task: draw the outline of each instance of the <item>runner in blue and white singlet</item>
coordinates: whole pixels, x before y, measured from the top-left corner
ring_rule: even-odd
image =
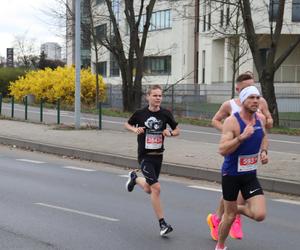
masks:
[[[222,131],[222,134],[219,146],[219,153],[224,156],[224,162],[222,166],[222,190],[224,206],[224,212],[221,220],[218,225],[218,234],[217,245],[215,249],[220,250],[226,249],[225,245],[225,241],[229,234],[233,223],[236,219],[237,214],[241,214],[257,221],[263,221],[266,215],[266,208],[265,199],[262,188],[257,178],[256,172],[259,160],[263,164],[268,163],[268,157],[267,153],[268,143],[267,136],[265,132],[265,117],[257,112],[259,104],[260,94],[256,87],[250,86],[242,90],[239,96],[242,107],[240,112],[237,112],[225,119]],[[246,202],[245,205],[238,204],[237,199],[240,191]]]
[[[251,137],[247,139],[242,143],[240,145],[234,152],[224,157],[224,162],[222,166],[222,175],[228,175],[232,176],[252,173],[256,173],[257,166],[258,160],[258,154],[260,150],[262,139],[264,135],[263,127],[261,126],[261,122],[255,113],[255,119],[254,132]],[[243,132],[246,126],[245,122],[240,117],[239,113],[233,113],[239,124],[241,133]]]

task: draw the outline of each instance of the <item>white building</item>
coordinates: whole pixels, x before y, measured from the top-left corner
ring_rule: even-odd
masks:
[[[182,84],[203,84],[210,85],[216,83],[231,83],[232,77],[232,54],[234,47],[241,53],[246,50],[245,54],[239,61],[239,73],[250,70],[256,73],[251,53],[245,40],[239,37],[237,46],[232,46],[236,31],[228,29],[230,17],[234,19],[237,14],[233,12],[232,4],[236,0],[223,0],[226,4],[211,0],[157,0],[153,12],[145,53],[145,74],[143,80],[144,84],[158,83],[171,84],[178,82]],[[267,53],[266,42],[270,37],[270,25],[269,18],[270,10],[266,4],[273,3],[273,16],[278,10],[278,0],[263,1],[259,0],[252,0],[252,13],[256,31],[261,49],[262,56]],[[286,1],[283,27],[278,51],[279,55],[300,32],[300,0]],[[275,81],[283,83],[287,82],[292,83],[300,82],[300,45],[294,51],[284,62],[276,73]],[[103,48],[99,54],[100,59],[99,70],[107,83],[120,84],[121,80],[118,65],[111,54]],[[124,15],[124,1],[118,0],[113,0],[114,11],[119,21],[119,26],[123,40],[128,40],[128,28]],[[95,25],[96,32],[100,37],[105,31],[106,35],[112,28],[109,21],[97,23],[96,20]],[[67,47],[68,64],[74,63],[74,40],[70,39]],[[95,0],[93,8],[101,11],[105,10],[105,0]],[[95,69],[95,55],[92,50],[91,57],[91,67]],[[243,24],[239,20],[237,35],[243,32]],[[74,1],[68,0],[71,7],[74,7]],[[68,33],[72,33],[73,29],[69,24]],[[215,32],[219,29],[222,33]]]
[[[237,14],[233,5],[229,4],[235,1],[226,0],[227,4],[223,4],[218,1],[201,0],[200,5],[200,13],[201,19],[200,24],[199,45],[201,52],[199,53],[200,71],[200,76],[201,82],[206,84],[231,82],[232,78],[233,54],[235,47],[240,54],[245,54],[239,60],[239,72],[252,71],[257,75],[251,52],[246,41],[240,35],[244,30],[241,18],[235,23]],[[270,38],[270,27],[271,23],[275,28],[275,23],[270,22],[272,15],[275,19],[278,12],[278,0],[263,1],[259,0],[250,1],[254,26],[261,53],[264,58],[268,50]],[[291,1],[286,1],[284,15],[283,27],[281,33],[277,56],[278,57],[300,33],[300,0],[293,0]],[[300,46],[298,45],[291,55],[285,60],[275,75],[275,82],[280,83],[300,83]],[[238,45],[232,46],[235,37],[238,37]],[[273,5],[273,9],[269,7]]]
[[[192,0],[173,1],[161,0],[156,2],[155,7],[153,11],[151,24],[146,45],[145,54],[145,74],[142,82],[146,84],[153,83],[170,84],[179,81],[182,83],[194,83],[194,61],[197,54],[195,52],[194,33],[195,20],[189,17],[194,15],[194,8]],[[100,62],[98,65],[100,73],[104,76],[106,82],[113,84],[120,84],[121,80],[118,66],[111,53],[103,49],[99,52]],[[125,41],[129,39],[128,32],[128,26],[125,18],[124,9],[124,1],[114,0],[112,2],[116,16],[118,16],[119,26],[122,33],[122,39]],[[105,32],[107,33],[111,28],[109,22],[95,22],[96,33],[100,36]],[[74,58],[71,53],[71,45],[75,46],[73,41],[69,39],[68,60],[68,64],[74,63]],[[101,12],[106,5],[103,0],[95,0],[95,7]],[[95,55],[92,51],[91,58],[91,66],[95,69]],[[69,33],[73,30],[69,27],[68,31]],[[74,4],[69,3],[71,7]]]
[[[52,42],[46,42],[48,43],[43,43],[41,46],[41,52],[44,52],[46,56],[46,59],[53,60],[61,60],[61,52],[62,48],[61,47],[58,43]]]

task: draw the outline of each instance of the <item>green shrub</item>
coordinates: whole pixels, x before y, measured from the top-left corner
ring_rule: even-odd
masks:
[[[24,68],[12,68],[8,67],[6,68],[0,68],[0,93],[5,97],[8,93],[9,82],[17,80],[20,77],[24,75],[26,73]]]

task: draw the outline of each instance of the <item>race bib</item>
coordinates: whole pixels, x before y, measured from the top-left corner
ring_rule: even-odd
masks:
[[[252,155],[240,155],[238,159],[238,172],[243,172],[252,171],[257,169],[258,158],[258,154],[254,154]]]
[[[163,137],[161,132],[146,132],[145,141],[145,148],[148,149],[161,149],[162,147],[163,141]]]

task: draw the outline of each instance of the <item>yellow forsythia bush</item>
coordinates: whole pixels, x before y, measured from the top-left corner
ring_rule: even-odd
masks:
[[[29,94],[33,94],[38,102],[42,98],[50,103],[54,103],[59,98],[61,98],[61,102],[68,104],[74,104],[75,86],[75,67],[65,67],[59,67],[53,70],[49,68],[44,69],[46,70],[31,71],[14,82],[10,82],[9,90],[11,95],[15,97],[15,99],[21,101],[23,97]],[[96,90],[96,75],[91,73],[90,69],[81,69],[81,102],[87,104],[91,104],[95,102]],[[99,90],[100,98],[103,102],[105,98],[105,84],[102,77],[99,74]]]

